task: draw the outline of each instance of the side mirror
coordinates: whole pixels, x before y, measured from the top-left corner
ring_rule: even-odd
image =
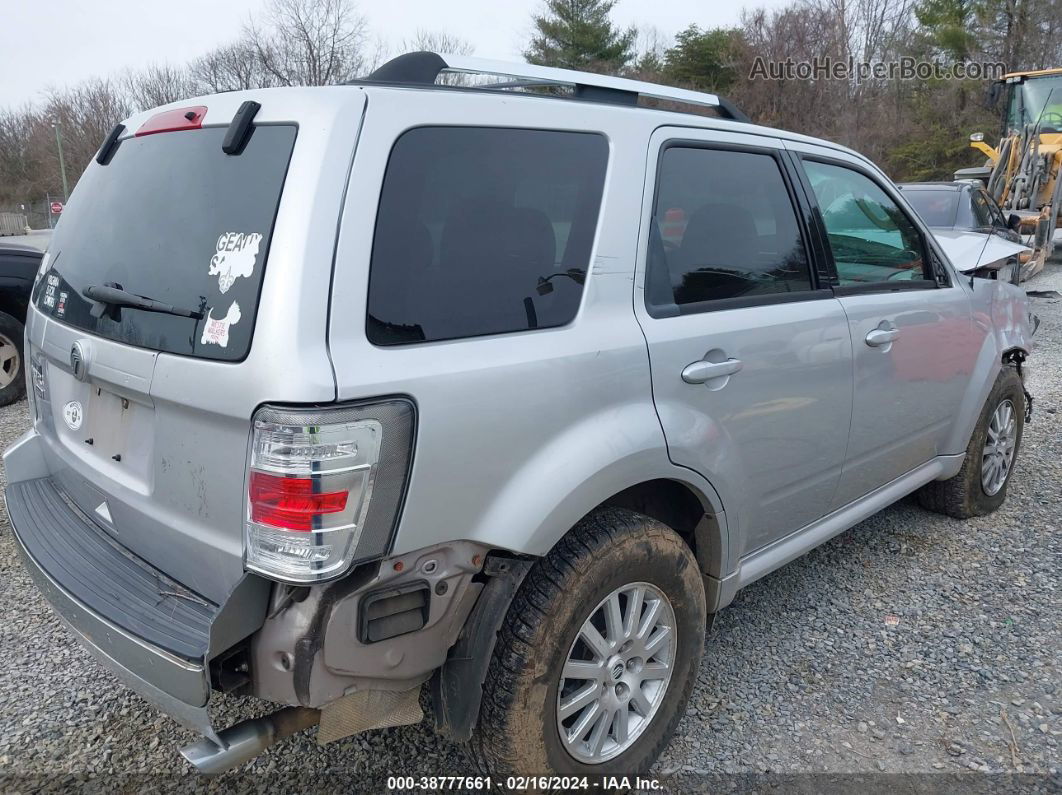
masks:
[[[1011,213],[1008,217],[1007,221],[1007,225],[1009,229],[1016,231],[1018,230],[1021,224],[1021,218],[1017,214]]]

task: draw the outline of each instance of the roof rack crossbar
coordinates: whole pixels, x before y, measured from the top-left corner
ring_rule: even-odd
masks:
[[[467,56],[426,52],[412,52],[397,57],[385,63],[367,77],[354,83],[391,83],[433,86],[441,73],[458,73],[502,76],[511,80],[477,88],[508,88],[520,86],[545,86],[550,85],[571,86],[576,98],[612,104],[636,105],[639,97],[713,108],[723,116],[739,122],[749,122],[748,117],[725,98],[712,94],[670,87],[652,83],[550,67],[485,59]]]

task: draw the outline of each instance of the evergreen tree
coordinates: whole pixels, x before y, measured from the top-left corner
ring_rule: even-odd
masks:
[[[691,25],[676,35],[675,44],[664,53],[664,72],[670,80],[704,90],[726,92],[733,86],[738,76],[737,64],[743,47],[741,31],[721,28],[703,31],[695,24]]]
[[[531,64],[614,73],[619,72],[634,58],[635,29],[620,30],[611,22],[610,13],[617,0],[547,0],[544,13],[533,15],[535,32],[524,55]]]
[[[974,1],[969,0],[923,0],[915,8],[915,14],[922,31],[934,48],[946,55],[955,62],[966,62],[978,47],[974,31],[976,21]]]

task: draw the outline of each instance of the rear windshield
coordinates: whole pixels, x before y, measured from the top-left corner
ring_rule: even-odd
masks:
[[[163,352],[229,361],[244,359],[249,350],[272,229],[297,130],[293,125],[256,126],[241,154],[227,156],[221,149],[227,127],[155,134],[123,140],[106,167],[93,163],[81,178],[50,244],[51,265],[32,296],[38,309],[56,320],[110,339]],[[101,304],[82,295],[89,287],[111,287],[197,314],[197,318]]]
[[[405,132],[393,147],[382,189],[371,261],[367,337],[376,345],[394,345],[554,327],[570,323],[578,310],[596,229],[608,157],[608,143],[601,134],[497,128],[425,127]]]
[[[903,191],[904,196],[928,226],[942,228],[951,228],[955,226],[960,195],[960,191],[952,190],[908,190]]]

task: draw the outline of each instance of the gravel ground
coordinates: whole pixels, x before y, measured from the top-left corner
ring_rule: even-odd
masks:
[[[1062,602],[1058,574],[1062,558],[1062,434],[1062,300],[1040,298],[1033,303],[1043,322],[1028,376],[1037,404],[1006,505],[994,515],[962,523],[925,512],[907,499],[746,589],[715,623],[688,713],[654,771],[674,789],[759,780],[717,774],[812,774],[785,778],[781,789],[821,791],[834,775],[841,776],[839,789],[910,789],[997,790],[1004,784],[1058,792],[1062,765]],[[0,773],[0,789],[56,788],[92,782],[100,789],[176,788],[202,790],[384,790],[387,775],[473,774],[464,751],[435,738],[427,724],[371,733],[319,748],[309,734],[284,742],[244,768],[212,781],[193,776],[174,750],[194,737],[117,683],[73,642],[20,568],[5,515],[0,524]],[[266,711],[252,700],[219,697],[212,703],[220,726]],[[25,403],[0,410],[0,440],[5,446],[28,424]],[[1062,266],[1054,265],[1028,288],[1062,290]],[[977,774],[1034,773],[1028,779]],[[921,776],[879,776],[882,771]]]

